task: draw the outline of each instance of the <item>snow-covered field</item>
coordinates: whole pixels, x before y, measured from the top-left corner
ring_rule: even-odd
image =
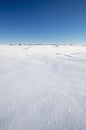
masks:
[[[67,45],[60,45],[56,47],[55,45],[31,45],[33,46],[26,45],[18,46],[0,45],[0,130],[86,130],[86,46],[81,46],[77,45],[73,46]]]

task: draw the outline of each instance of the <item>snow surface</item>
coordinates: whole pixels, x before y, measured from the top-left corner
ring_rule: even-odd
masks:
[[[72,46],[68,45],[61,45],[57,46],[53,45],[32,45],[18,46],[0,45],[0,130],[86,130],[86,46],[82,46],[76,45]]]

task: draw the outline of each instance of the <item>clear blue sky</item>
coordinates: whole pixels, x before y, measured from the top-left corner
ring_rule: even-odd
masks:
[[[1,0],[0,3],[0,43],[15,43],[37,42],[64,42],[71,42],[73,43],[78,42],[85,43],[86,41],[86,0]]]

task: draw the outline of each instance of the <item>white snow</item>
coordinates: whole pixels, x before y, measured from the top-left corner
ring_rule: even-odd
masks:
[[[74,46],[66,45],[60,45],[56,47],[55,45],[36,45],[28,46],[30,45],[22,46],[18,46],[0,45],[0,130],[86,130],[86,46],[72,45]]]

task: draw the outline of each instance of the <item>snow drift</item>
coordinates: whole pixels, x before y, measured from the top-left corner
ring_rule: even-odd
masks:
[[[85,130],[86,128],[86,46],[79,46],[61,45],[57,46],[53,45],[36,45],[28,46],[30,45],[22,46],[18,46],[0,45],[0,130]]]

